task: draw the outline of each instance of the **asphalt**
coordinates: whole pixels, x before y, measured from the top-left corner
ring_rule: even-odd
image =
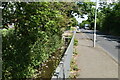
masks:
[[[76,78],[118,78],[118,63],[110,57],[108,53],[102,48],[98,45],[97,44],[95,48],[93,47],[93,43],[91,39],[84,33],[76,33],[76,34],[75,38],[78,39],[78,46],[76,48],[78,55],[76,59],[77,64],[80,70],[79,72],[79,76]]]
[[[120,47],[119,41],[120,43],[120,37],[112,36],[113,35],[108,35],[98,32],[97,33],[97,38],[96,43],[100,45],[99,46],[103,48],[107,53],[108,51],[108,53],[115,61],[119,62],[120,55],[119,57],[118,55]],[[82,32],[86,34],[89,38],[93,40],[93,30],[84,30],[83,28]]]

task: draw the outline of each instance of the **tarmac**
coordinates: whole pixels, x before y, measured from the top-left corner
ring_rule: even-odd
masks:
[[[78,73],[79,73],[79,76],[76,78],[118,78],[118,64],[115,60],[110,57],[108,53],[97,44],[96,43],[96,47],[93,47],[93,41],[91,40],[90,39],[86,34],[81,32],[82,33],[76,33],[75,37],[78,41],[78,46],[76,46],[76,50],[78,54],[78,56],[76,58],[76,62],[79,68],[80,69]]]

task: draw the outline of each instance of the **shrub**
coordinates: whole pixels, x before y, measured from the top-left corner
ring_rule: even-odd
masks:
[[[36,71],[37,73],[37,68],[40,67],[41,63],[47,60],[52,53],[60,47],[61,47],[61,38],[63,30],[61,29],[64,27],[69,23],[69,19],[70,19],[64,12],[69,12],[69,9],[65,8],[61,8],[65,10],[61,11],[60,6],[61,5],[62,7],[63,3],[54,3],[40,2],[36,3],[30,2],[10,2],[9,4],[7,3],[3,3],[4,8],[3,11],[3,26],[6,27],[5,22],[9,22],[8,21],[15,23],[15,24],[13,29],[3,30],[2,31],[2,38],[3,40],[2,45],[3,45],[2,49],[3,53],[2,52],[3,65],[2,67],[3,71],[2,78],[6,80],[15,78],[16,80],[20,78],[31,78],[35,77]],[[16,8],[14,11],[14,7]]]

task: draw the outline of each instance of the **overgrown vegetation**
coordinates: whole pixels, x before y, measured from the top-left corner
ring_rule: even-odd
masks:
[[[79,10],[81,18],[83,17],[84,19],[83,15],[88,15],[88,20],[86,21],[84,21],[78,25],[82,28],[86,27],[85,26],[85,24],[90,24],[89,28],[90,26],[91,30],[94,25],[94,13],[95,9],[91,6],[95,6],[95,3],[93,2],[78,2],[77,6],[78,5],[79,6]]]
[[[73,79],[74,77],[74,79],[78,77],[76,76],[79,76],[78,70],[79,72],[80,68],[79,70],[78,66],[76,62],[76,56],[79,54],[76,52],[76,48],[74,48],[74,50],[71,62],[70,67],[71,67],[70,72],[70,76],[68,77]]]
[[[99,26],[97,26],[99,30],[108,34],[117,35],[115,36],[120,36],[120,26],[119,28],[120,22],[120,2],[116,3],[113,3],[109,4],[103,3],[105,4],[101,3],[102,8],[100,8],[100,12],[98,12],[98,18],[97,25]]]
[[[78,74],[79,69],[77,63],[76,62],[76,58],[78,55],[78,51],[77,53],[76,47],[78,44],[78,40],[76,39],[74,39],[74,49],[72,59],[70,65],[70,74],[69,78],[73,78],[71,79],[75,78],[73,79],[77,78],[78,75],[79,77],[79,72]]]
[[[60,3],[56,2],[52,3],[48,2],[5,2],[1,4],[4,7],[2,13],[3,11],[2,17],[3,15],[3,28],[5,28],[8,30],[2,30],[2,40],[3,38],[2,46],[3,44],[2,51],[2,57],[3,61],[2,68],[2,78],[5,80],[14,79],[18,80],[21,78],[25,78],[23,79],[30,78],[36,78],[36,76],[35,76],[38,71],[37,69],[39,68],[43,61],[44,63],[52,54],[54,52],[59,48],[62,46],[61,37],[62,39],[62,34],[65,29],[70,26],[75,25],[76,22],[72,21],[73,16],[71,16],[71,12],[74,11],[75,4],[73,3]],[[14,23],[14,27],[10,29],[8,25],[9,22],[9,24]]]
[[[76,39],[74,39],[74,45],[77,46],[78,44],[78,40]]]
[[[100,4],[98,9],[97,10],[97,20],[96,18],[97,26],[97,30],[98,30],[104,33],[113,35],[118,36],[120,36],[120,26],[119,28],[120,22],[120,1],[116,1],[118,2],[109,3],[109,4],[106,2],[102,2],[98,4]],[[89,28],[92,29],[94,28],[95,10],[95,3],[91,2],[84,2],[82,3],[82,2],[77,5],[84,7],[82,8],[85,10],[83,10],[85,14],[89,15],[88,16],[88,20],[84,21],[80,24],[80,27],[84,27],[85,24],[90,24]]]

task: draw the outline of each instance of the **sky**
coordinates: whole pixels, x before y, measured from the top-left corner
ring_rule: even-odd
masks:
[[[82,21],[84,21],[88,19],[88,15],[83,15],[84,18],[79,17],[77,16],[79,15],[75,16],[76,13],[73,14],[73,15],[76,19],[78,22],[78,23],[82,23]],[[92,2],[96,2],[96,0],[90,0]],[[98,4],[100,3],[97,3],[97,8],[100,6]],[[97,0],[98,1],[100,0]]]
[[[81,22],[88,19],[88,15],[83,15],[84,18],[78,17],[78,15],[76,16],[74,15],[78,13],[74,13],[73,15],[76,19],[78,22],[79,23],[83,23]],[[97,0],[97,9],[99,6],[99,2],[100,0],[99,0]],[[114,0],[107,0],[106,1],[109,1],[107,2],[110,3]],[[91,0],[89,1],[96,2],[96,0],[95,0]],[[113,1],[118,1],[116,0],[115,0]],[[100,1],[105,1],[103,0]]]
[[[81,22],[88,19],[88,16],[87,18],[88,15],[83,15],[84,18],[78,17],[78,15],[76,15],[76,16],[74,15],[78,13],[74,13],[73,15],[76,19],[78,22],[79,23],[83,23]]]
[[[89,0],[92,2],[96,2],[96,0]]]
[[[78,22],[78,23],[82,23],[82,21],[84,21],[88,19],[88,15],[83,15],[84,18],[78,17],[78,15],[76,15],[76,16],[74,15],[78,13],[74,13],[73,15],[76,19]],[[96,0],[92,0],[90,1],[95,2]],[[98,7],[98,2],[97,4],[97,9]],[[98,1],[100,0],[97,0]]]

